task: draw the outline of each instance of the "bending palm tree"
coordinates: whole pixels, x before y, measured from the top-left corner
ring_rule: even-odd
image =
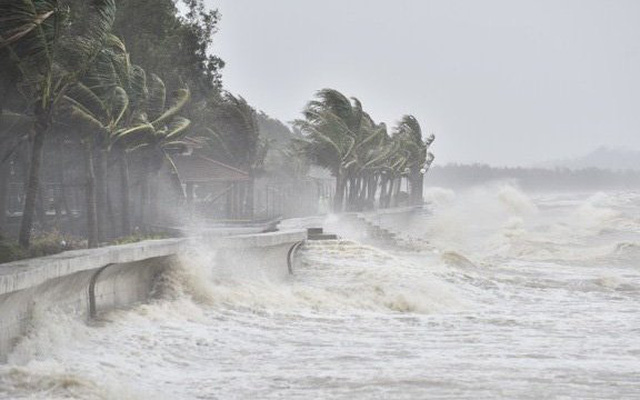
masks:
[[[179,196],[184,197],[184,193],[177,169],[171,158],[170,153],[184,150],[186,146],[184,139],[188,132],[187,128],[191,125],[190,120],[177,115],[186,104],[191,96],[188,89],[180,89],[174,92],[168,105],[165,84],[160,78],[152,74],[147,88],[148,98],[144,105],[132,112],[130,124],[114,132],[111,138],[113,146],[118,146],[128,153],[137,152],[142,160],[142,174],[144,178],[149,174],[155,175],[166,162],[170,169],[172,181]],[[145,223],[144,210],[149,200],[149,182],[146,178],[141,181],[141,223]]]
[[[428,163],[428,147],[435,139],[435,135],[430,135],[424,142],[422,138],[422,131],[419,123],[415,117],[411,115],[404,115],[395,130],[394,137],[401,143],[401,147],[406,155],[406,162],[404,166],[408,180],[410,184],[410,203],[416,205],[422,203],[423,189],[423,175],[430,164],[433,160],[433,155],[429,156],[430,161]]]
[[[303,112],[305,120],[297,120],[293,123],[306,135],[299,143],[303,151],[312,162],[328,169],[336,178],[336,187],[334,201],[334,211],[338,212],[342,211],[346,186],[352,174],[351,173],[356,164],[355,149],[356,143],[359,136],[364,113],[360,102],[355,97],[351,100],[336,90],[330,89],[323,89],[316,94],[317,100],[310,101]]]
[[[249,176],[249,183],[245,193],[241,196],[244,200],[244,206],[241,212],[245,218],[254,218],[254,186],[256,177],[263,172],[265,161],[269,147],[269,142],[260,137],[260,130],[256,116],[256,111],[241,97],[237,97],[225,92],[221,101],[216,107],[214,128],[204,127],[213,140],[211,150],[216,157],[247,172]]]
[[[17,86],[30,103],[34,121],[32,128],[32,148],[25,202],[19,238],[19,243],[25,247],[29,246],[37,193],[40,182],[40,173],[44,141],[51,127],[54,110],[71,85],[86,71],[96,56],[115,19],[116,8],[114,0],[92,0],[86,14],[78,23],[63,24],[66,14],[57,0],[17,0],[0,4],[0,57],[7,57],[13,66],[20,72]]]
[[[111,148],[111,138],[121,128],[129,107],[129,96],[123,87],[127,87],[130,80],[130,66],[124,45],[117,37],[109,35],[105,48],[101,50],[94,63],[82,80],[71,87],[64,98],[63,104],[68,111],[69,117],[75,121],[80,122],[85,134],[82,138],[87,149],[87,157],[91,159],[87,166],[87,197],[91,199],[88,203],[89,244],[94,246],[99,241],[105,239],[107,221],[114,223],[107,218],[108,192],[108,154]]]

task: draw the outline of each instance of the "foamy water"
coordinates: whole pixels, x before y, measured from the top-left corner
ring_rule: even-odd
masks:
[[[640,194],[612,193],[528,196],[511,186],[496,186],[459,194],[438,188],[427,192],[433,212],[401,228],[430,241],[420,252],[386,251],[347,240],[305,246],[300,251],[293,276],[283,280],[253,269],[232,270],[214,264],[212,252],[194,248],[181,269],[174,270],[161,282],[162,299],[129,310],[110,313],[91,326],[54,312],[43,312],[35,318],[32,331],[14,350],[7,365],[0,366],[1,399],[243,399],[252,398],[417,399],[427,398],[510,399],[632,399],[640,397]]]

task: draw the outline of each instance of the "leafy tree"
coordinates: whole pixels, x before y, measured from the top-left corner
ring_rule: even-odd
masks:
[[[0,16],[3,22],[0,26],[0,57],[7,57],[12,68],[19,71],[15,86],[22,94],[29,106],[34,119],[31,139],[32,143],[29,175],[19,240],[20,245],[25,247],[29,246],[37,194],[40,183],[40,169],[42,160],[44,141],[50,131],[55,109],[70,87],[89,67],[102,47],[114,21],[116,12],[114,0],[93,0],[87,3],[82,10],[74,10],[83,16],[74,20],[66,19],[70,8],[63,1],[51,0],[21,0],[0,3]]]
[[[242,97],[238,97],[226,92],[214,109],[212,127],[204,127],[210,138],[210,146],[206,149],[213,157],[247,172],[250,178],[249,186],[244,197],[246,201],[245,213],[248,217],[253,217],[254,195],[254,186],[255,178],[264,172],[264,166],[270,142],[261,137],[256,111]]]
[[[410,197],[411,204],[418,204],[422,202],[423,190],[423,175],[426,171],[433,160],[433,155],[428,156],[428,149],[431,143],[435,140],[435,136],[431,135],[423,142],[421,126],[415,117],[411,115],[404,115],[400,121],[394,131],[394,138],[400,142],[402,151],[406,156],[406,161],[404,164],[406,174],[409,181],[411,190]]]
[[[174,152],[179,152],[186,149],[187,144],[184,140],[189,132],[187,128],[191,125],[191,120],[178,115],[190,99],[190,92],[187,88],[178,89],[168,96],[164,82],[156,75],[152,74],[147,82],[147,88],[148,98],[142,107],[133,113],[130,125],[115,132],[112,139],[114,145],[120,146],[128,152],[136,154],[141,162],[141,176],[145,177],[141,182],[141,222],[144,222],[144,210],[149,204],[149,182],[146,178],[149,174],[155,177],[163,165],[168,165],[175,188],[180,197],[185,197],[178,171],[170,156]]]
[[[303,113],[304,119],[295,121],[294,125],[305,135],[300,141],[300,145],[307,156],[313,163],[328,169],[336,178],[336,187],[334,201],[334,211],[342,211],[346,186],[349,178],[349,171],[356,161],[354,151],[363,116],[362,104],[356,98],[350,99],[334,89],[322,89],[316,95],[316,99],[308,103]]]
[[[220,72],[224,65],[223,61],[209,52],[221,16],[217,10],[208,10],[200,0],[187,0],[183,2],[187,9],[186,15],[180,17],[174,0],[118,0],[118,14],[115,24],[114,31],[126,44],[131,54],[132,62],[147,71],[155,73],[165,82],[170,91],[186,86],[190,87],[196,102],[217,96],[221,88],[221,77]]]
[[[123,87],[129,78],[126,51],[123,44],[117,37],[110,35],[95,61],[83,78],[69,89],[63,100],[63,104],[68,111],[68,116],[71,121],[77,122],[83,134],[81,138],[85,143],[87,151],[87,186],[89,234],[89,243],[91,248],[105,238],[105,232],[108,221],[107,214],[108,190],[108,154],[111,147],[111,140],[121,126],[129,105],[129,96]]]

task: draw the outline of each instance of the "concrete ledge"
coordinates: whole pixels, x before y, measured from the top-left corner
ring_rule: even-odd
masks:
[[[69,251],[54,255],[39,258],[22,260],[10,263],[0,264],[0,295],[39,285],[49,280],[68,275],[78,272],[98,268],[108,264],[116,264],[133,262],[151,258],[174,255],[179,254],[191,242],[199,238],[181,239],[173,239],[151,240],[128,244],[93,249]],[[305,232],[301,230],[232,236],[204,236],[200,239],[206,245],[216,249],[225,248],[254,248],[274,246],[287,243],[292,243],[306,238]]]
[[[16,342],[27,331],[34,313],[55,308],[69,314],[85,317],[92,312],[102,312],[131,305],[149,299],[159,276],[178,262],[191,246],[202,245],[215,249],[217,262],[241,268],[251,265],[264,269],[267,274],[283,276],[288,274],[286,253],[294,243],[306,238],[306,232],[301,230],[223,237],[210,237],[152,240],[129,244],[95,249],[71,251],[51,256],[14,262],[0,265],[0,361],[4,361]]]
[[[288,231],[282,231],[258,234],[230,236],[228,237],[203,237],[203,243],[216,249],[229,248],[259,248],[277,246],[283,244],[292,243],[306,239],[306,231],[302,230],[292,230]]]
[[[50,256],[0,264],[0,295],[36,286],[49,280],[69,275],[78,272],[98,268],[108,264],[115,264],[133,262],[151,258],[177,254],[186,244],[186,239],[165,239],[161,240],[152,240],[122,245],[93,249],[70,251]]]

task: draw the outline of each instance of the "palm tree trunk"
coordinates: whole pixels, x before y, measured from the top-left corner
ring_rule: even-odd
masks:
[[[70,217],[65,194],[65,176],[64,174],[67,162],[64,151],[62,140],[57,140],[56,143],[57,144],[56,149],[58,152],[60,159],[60,166],[57,168],[56,175],[59,185],[59,189],[55,193],[56,221],[57,227],[63,231],[71,231],[70,222]]]
[[[131,235],[130,199],[129,172],[128,158],[125,150],[122,150],[120,154],[120,159],[119,166],[120,170],[121,188],[120,192],[121,198],[121,222],[122,228],[121,235],[126,236]]]
[[[148,161],[147,157],[143,155],[139,180],[140,190],[139,218],[138,224],[142,230],[146,224],[147,216],[145,211],[148,206],[149,189],[148,172],[149,168],[148,165]]]
[[[393,185],[391,191],[391,196],[390,207],[394,207],[398,206],[399,200],[399,195],[402,183],[402,176],[400,176],[395,179],[394,180]]]
[[[371,181],[371,177],[368,173],[363,175],[359,198],[359,207],[363,210],[368,207],[367,206],[367,202],[368,198],[369,186]]]
[[[107,195],[108,188],[107,173],[108,163],[107,150],[98,148],[95,154],[96,162],[95,166],[96,194],[98,241],[103,241],[106,239],[107,225],[107,204],[108,200]]]
[[[334,212],[338,213],[342,212],[343,208],[344,197],[346,182],[346,180],[342,173],[336,173],[336,187],[335,191],[333,208]]]
[[[149,217],[147,223],[153,225],[158,223],[160,211],[160,204],[161,200],[159,196],[159,180],[158,171],[153,171],[148,178],[149,179],[148,194],[149,209],[150,211],[148,217]],[[150,230],[146,227],[145,227],[145,233]]]
[[[40,173],[43,153],[45,134],[47,130],[46,124],[36,124],[35,133],[32,145],[28,179],[27,183],[25,205],[24,205],[19,236],[19,243],[21,247],[28,248],[30,244],[32,229],[38,191],[40,184]]]
[[[384,204],[385,198],[386,188],[388,180],[385,175],[381,175],[379,183],[380,187],[380,193],[378,201],[378,207],[380,208],[384,208]],[[373,198],[375,202],[375,194]]]
[[[347,199],[347,208],[346,206],[347,211],[351,211],[353,208],[354,204],[354,200],[357,194],[357,185],[356,178],[352,176],[348,178],[349,189]]]
[[[375,197],[377,192],[378,186],[378,176],[377,176],[373,174],[369,177],[368,188],[366,195],[366,200],[365,200],[368,207],[375,208]]]
[[[254,203],[255,179],[252,172],[250,174],[250,178],[247,184],[246,203],[247,211],[247,215],[248,219],[253,220],[254,216]]]
[[[423,175],[418,171],[412,171],[408,179],[410,180],[410,205],[418,205],[422,203],[423,191]]]
[[[94,152],[92,140],[87,140],[87,150],[85,159],[86,175],[86,191],[87,213],[88,247],[91,248],[97,247],[98,243],[98,229],[96,197],[96,187],[94,167]]]
[[[65,218],[62,220],[66,221],[66,224],[63,224],[66,228],[67,231],[72,232],[73,230],[73,215],[72,215],[68,205],[67,195],[67,191],[64,176],[61,171],[61,183],[59,197],[61,212]]]
[[[393,176],[391,176],[388,180],[387,184],[386,185],[384,197],[384,208],[389,208],[391,204],[392,195],[395,182],[395,180]]]
[[[113,238],[118,236],[116,218],[113,205],[114,207],[112,196],[113,193],[110,187],[107,184],[106,203],[106,212],[109,229],[104,231],[108,232],[107,233],[107,238]]]
[[[0,164],[0,234],[5,232],[6,215],[7,201],[6,203],[9,180],[10,164],[8,161]]]
[[[43,186],[42,182],[42,178],[39,180],[41,181],[36,200],[36,216],[42,230],[48,229],[48,226],[46,213],[45,206],[46,186]]]

